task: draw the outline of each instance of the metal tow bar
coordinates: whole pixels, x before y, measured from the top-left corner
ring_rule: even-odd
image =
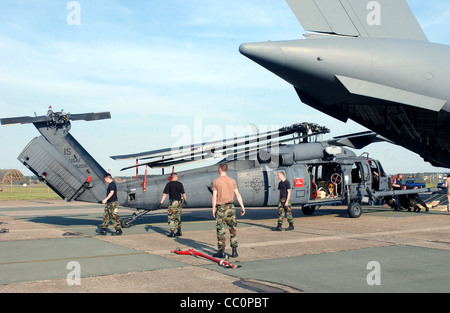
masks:
[[[221,260],[210,256],[199,252],[194,250],[195,249],[189,249],[186,251],[182,251],[179,249],[175,249],[177,250],[171,250],[171,253],[174,253],[182,255],[187,255],[200,256],[218,263],[218,265],[228,268],[232,268],[233,269],[241,267],[240,265],[234,265],[229,263],[223,259]]]

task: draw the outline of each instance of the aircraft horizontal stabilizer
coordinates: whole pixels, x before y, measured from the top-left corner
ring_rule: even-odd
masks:
[[[405,0],[379,0],[375,1],[351,0],[286,0],[291,9],[305,30],[318,33],[345,36],[379,38],[391,38],[428,41],[423,31]]]

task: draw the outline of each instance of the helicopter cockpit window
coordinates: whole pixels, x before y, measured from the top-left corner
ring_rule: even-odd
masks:
[[[382,163],[377,162],[379,167],[379,173],[381,177],[386,177],[386,174],[381,164]]]
[[[316,170],[315,173],[316,173],[315,178],[316,181],[320,181],[324,179],[322,179],[323,173],[322,174],[323,166],[321,165],[319,165]]]
[[[372,175],[372,188],[377,190],[379,189],[379,185],[380,171],[378,167],[378,164],[374,161],[369,161],[370,168]]]

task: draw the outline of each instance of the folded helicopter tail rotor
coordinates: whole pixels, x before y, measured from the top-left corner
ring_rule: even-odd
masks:
[[[27,124],[46,123],[50,126],[64,124],[71,120],[73,121],[78,120],[93,121],[112,118],[110,112],[87,113],[77,114],[64,113],[63,111],[59,112],[53,112],[51,105],[46,115],[38,116],[24,116],[0,119],[1,125],[5,126],[8,125]]]

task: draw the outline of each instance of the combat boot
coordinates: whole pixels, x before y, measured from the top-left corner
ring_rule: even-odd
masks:
[[[167,237],[175,237],[175,233],[172,231],[171,230]]]
[[[123,230],[119,229],[117,230],[111,234],[113,235],[111,236],[117,236],[122,235],[122,231]]]
[[[272,227],[272,231],[282,231],[281,224],[278,224],[277,227]]]
[[[219,258],[225,258],[225,253],[223,249],[220,250],[216,253],[212,256],[214,257]]]
[[[237,248],[238,247],[232,247],[232,252],[231,257],[234,258],[238,257]]]
[[[104,228],[100,229],[96,229],[96,233],[101,235],[105,235],[107,234],[107,230]]]
[[[179,228],[175,234],[175,236],[182,236],[181,228],[180,230]]]
[[[289,231],[294,230],[294,227],[292,223],[290,223],[288,228],[286,228],[286,231]]]

